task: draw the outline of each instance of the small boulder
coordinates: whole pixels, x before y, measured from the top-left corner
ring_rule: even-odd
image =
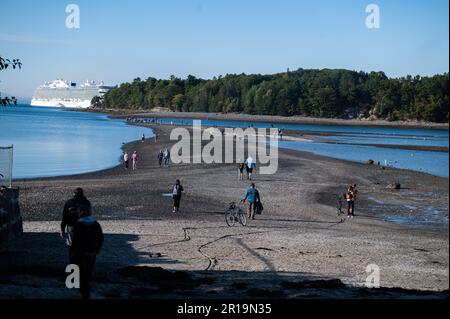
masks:
[[[401,184],[397,182],[393,183],[392,183],[386,186],[386,188],[391,189],[397,189],[397,190],[401,189]]]

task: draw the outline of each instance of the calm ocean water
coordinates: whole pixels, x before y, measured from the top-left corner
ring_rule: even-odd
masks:
[[[69,112],[62,109],[34,107],[21,105],[14,107],[0,107],[0,146],[14,145],[14,159],[13,178],[29,178],[75,174],[95,171],[115,166],[119,163],[121,155],[121,144],[140,139],[143,132],[148,137],[152,137],[152,130],[144,128],[126,125],[122,120],[109,119],[106,114],[75,112]]]
[[[14,145],[14,178],[27,178],[73,174],[95,171],[118,165],[121,154],[120,148],[123,143],[139,139],[144,132],[147,137],[152,137],[152,130],[127,125],[121,120],[109,119],[106,114],[94,113],[68,112],[61,109],[19,106],[0,108],[0,145]],[[325,139],[351,144],[346,145],[323,142],[319,139],[313,142],[300,142],[284,141],[279,143],[280,147],[310,152],[320,155],[341,159],[362,162],[372,159],[394,167],[424,172],[443,177],[449,177],[449,152],[419,151],[372,146],[350,145],[354,144],[374,144],[428,146],[449,146],[449,130],[387,128],[379,127],[297,124],[279,124],[275,126],[285,130],[317,131],[336,132]],[[251,126],[266,128],[272,127],[272,123],[254,123],[238,121],[202,120],[202,125],[206,127],[210,126],[247,127]],[[169,118],[157,120],[164,123],[183,124],[191,124],[193,119],[178,119]]]

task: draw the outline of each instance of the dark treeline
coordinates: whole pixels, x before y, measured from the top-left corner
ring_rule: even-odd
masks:
[[[102,101],[97,98],[93,101],[94,107],[150,109],[156,107],[164,107],[176,111],[239,113],[288,116],[297,115],[333,118],[343,118],[370,117],[391,120],[422,120],[436,122],[447,122],[449,118],[449,80],[448,73],[429,77],[415,77],[389,78],[382,72],[365,73],[346,70],[308,70],[301,69],[272,75],[228,75],[207,80],[200,79],[191,75],[183,79],[172,76],[167,80],[156,79],[151,77],[144,81],[138,78],[131,83],[125,83],[107,93]]]

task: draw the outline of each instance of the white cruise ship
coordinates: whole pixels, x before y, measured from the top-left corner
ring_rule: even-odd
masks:
[[[79,86],[73,82],[58,79],[54,81],[40,86],[34,92],[31,102],[31,106],[57,107],[78,108],[87,108],[91,106],[91,101],[94,96],[102,96],[111,89],[114,87],[110,86],[106,86],[102,81],[98,84],[94,81],[87,81],[83,84]]]

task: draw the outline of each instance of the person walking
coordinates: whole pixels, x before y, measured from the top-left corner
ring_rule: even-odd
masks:
[[[127,170],[129,166],[129,157],[127,152],[124,152],[123,159],[125,169]]]
[[[134,171],[137,167],[137,162],[138,158],[137,151],[134,151],[131,157],[132,161],[132,168]]]
[[[170,152],[166,147],[166,150],[164,152],[164,166],[169,166],[170,162]]]
[[[350,186],[348,190],[348,191],[352,193],[353,197],[352,212],[352,216],[354,216],[356,200],[358,192],[356,187],[358,186],[355,184],[352,185],[354,186]]]
[[[245,165],[244,162],[241,162],[238,167],[238,178],[239,180],[243,180],[243,173]]]
[[[160,167],[161,167],[163,163],[164,155],[162,150],[160,150],[157,156],[158,162]]]
[[[353,186],[350,186],[348,190],[346,195],[347,207],[347,218],[353,218],[354,216],[354,203],[355,203],[354,199]]]
[[[248,180],[252,180],[252,177],[253,169],[256,168],[256,164],[251,156],[249,156],[245,162],[245,166],[247,174],[247,178]]]
[[[145,141],[145,135],[143,132],[142,135],[141,140],[143,144]]]
[[[167,166],[167,148],[163,153],[163,163],[164,167]]]
[[[182,193],[184,191],[183,187],[180,183],[180,180],[177,179],[175,185],[172,186],[172,195],[174,203],[173,206],[173,213],[179,212],[179,209]]]
[[[62,220],[60,226],[60,235],[63,239],[67,233],[66,244],[70,247],[72,243],[73,232],[73,228],[75,224],[78,219],[78,207],[83,206],[91,208],[91,204],[89,200],[84,196],[83,188],[76,188],[71,199],[67,200],[63,208],[63,213]]]
[[[248,202],[248,212],[247,214],[248,218],[253,220],[255,219],[256,207],[257,203],[260,203],[260,196],[259,192],[256,188],[255,184],[253,182],[250,187],[246,192],[245,196],[242,200],[243,203]]]
[[[70,248],[70,263],[73,264],[78,265],[80,272],[80,292],[83,299],[90,299],[90,281],[97,257],[103,244],[104,238],[101,226],[91,215],[91,207],[83,206],[78,207],[78,215],[79,219],[75,223],[73,231],[73,237],[72,244]]]
[[[167,162],[167,166],[169,166],[171,162],[171,155],[170,150],[167,149],[167,156],[166,158]]]
[[[355,184],[353,184],[352,189],[353,194],[355,201],[357,196],[358,192],[357,189],[357,185]],[[349,188],[350,190],[350,187]]]

